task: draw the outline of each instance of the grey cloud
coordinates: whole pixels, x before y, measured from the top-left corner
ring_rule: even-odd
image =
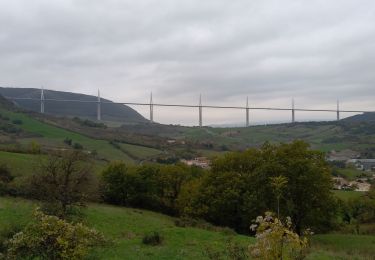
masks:
[[[0,84],[5,86],[36,87],[43,85],[47,88],[59,90],[78,91],[93,94],[99,87],[108,98],[133,101],[145,100],[152,90],[159,101],[189,103],[197,102],[198,95],[202,92],[207,102],[226,104],[250,96],[252,100],[266,100],[285,99],[287,103],[292,96],[304,101],[305,106],[317,104],[312,99],[327,103],[338,98],[362,106],[361,99],[371,100],[375,97],[373,72],[375,63],[375,28],[372,21],[375,16],[375,4],[372,0],[294,1],[263,0],[253,1],[240,0],[236,1],[221,0],[197,1],[151,0],[129,1],[112,0],[108,1],[90,0],[73,1],[59,0],[52,1],[0,0]]]

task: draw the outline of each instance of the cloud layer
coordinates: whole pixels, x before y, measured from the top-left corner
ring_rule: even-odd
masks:
[[[46,88],[95,94],[99,87],[105,97],[118,101],[146,101],[152,90],[156,102],[197,104],[200,92],[206,104],[243,105],[248,95],[252,105],[289,106],[292,95],[299,107],[334,107],[337,98],[343,101],[344,108],[369,109],[374,110],[375,86],[374,68],[375,64],[375,28],[374,24],[375,2],[370,0],[316,0],[312,1],[280,0],[207,0],[203,1],[191,0],[141,0],[137,1],[117,0],[102,1],[98,0],[22,0],[0,0],[0,84],[4,86],[37,87],[42,85]],[[165,111],[161,108],[156,118],[163,122],[188,124],[196,122],[196,111]],[[243,120],[243,115],[229,111],[211,111],[206,111],[208,123]],[[265,113],[257,117],[273,119],[281,116]],[[326,117],[318,113],[309,117]],[[289,118],[288,114],[280,117]]]

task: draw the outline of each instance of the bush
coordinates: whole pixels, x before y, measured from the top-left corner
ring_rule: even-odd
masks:
[[[8,242],[7,259],[82,259],[88,254],[90,249],[97,246],[103,246],[107,243],[102,234],[79,223],[77,224],[71,224],[54,216],[49,216],[44,214],[38,210],[34,214],[34,221],[25,227],[23,231],[15,234]]]
[[[15,119],[13,120],[12,121],[13,124],[21,125],[23,123],[22,120],[18,119]]]
[[[68,138],[65,138],[63,142],[68,145],[71,146],[72,144],[72,139]]]
[[[0,195],[5,195],[9,193],[9,185],[10,183],[14,178],[11,173],[9,169],[6,164],[1,164],[0,167]]]
[[[250,246],[250,252],[254,260],[255,259],[303,259],[306,257],[309,244],[307,237],[301,237],[296,233],[293,232],[291,219],[288,217],[285,224],[271,213],[266,211],[265,217],[258,216],[254,224],[250,227],[252,230],[256,230],[256,237],[257,241],[255,245]]]
[[[82,145],[78,143],[74,143],[73,148],[77,150],[82,150],[83,148],[83,146]]]
[[[12,223],[8,223],[1,227],[0,232],[0,256],[1,256],[1,253],[6,253],[7,247],[7,241],[13,237],[16,233],[20,232],[23,228],[23,226],[17,223],[10,222]],[[1,260],[2,258],[0,257],[0,258]]]
[[[159,234],[159,232],[154,231],[152,232],[144,235],[144,236],[142,240],[142,243],[147,245],[158,246],[156,245],[161,245],[164,239],[163,238],[161,234]]]
[[[149,209],[167,214],[176,215],[178,211],[177,206],[177,199],[184,184],[192,179],[197,178],[201,174],[200,170],[184,165],[162,165],[150,164],[137,167],[129,167],[122,162],[111,162],[102,173],[102,184],[104,199],[107,202],[126,206]]]

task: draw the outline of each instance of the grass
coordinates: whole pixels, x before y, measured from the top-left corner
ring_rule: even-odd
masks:
[[[255,239],[249,237],[238,235],[232,237],[223,233],[210,231],[194,228],[182,228],[174,226],[174,218],[160,214],[144,210],[117,207],[99,204],[92,204],[85,210],[86,224],[102,232],[105,236],[113,241],[112,245],[106,248],[96,250],[91,255],[97,259],[206,259],[205,252],[205,247],[210,247],[216,249],[223,249],[227,240],[231,237],[236,241],[244,245],[252,243]],[[36,207],[35,203],[21,199],[5,198],[0,198],[0,228],[12,222],[26,223],[31,217],[33,207]],[[161,246],[150,246],[141,244],[144,234],[157,230],[165,238]]]
[[[346,200],[358,198],[362,196],[363,196],[364,192],[353,191],[335,190],[334,193],[337,197],[343,200]]]
[[[0,164],[6,164],[9,169],[10,169],[12,174],[15,176],[22,176],[30,174],[36,166],[36,162],[37,162],[41,156],[37,155],[14,153],[0,151]]]
[[[225,249],[226,242],[230,238],[245,246],[255,242],[254,238],[240,235],[232,235],[195,228],[182,228],[174,226],[174,218],[150,211],[99,204],[92,204],[84,210],[86,224],[102,232],[105,236],[113,241],[112,245],[94,251],[91,256],[96,259],[207,259],[205,252],[207,247],[219,250]],[[375,236],[359,235],[326,234],[324,235],[313,235],[312,240],[312,250],[306,259],[371,259],[375,254]],[[15,223],[25,224],[30,220],[33,209],[37,203],[21,199],[0,197],[0,228],[8,224]],[[151,246],[142,244],[143,235],[153,231],[158,232],[165,238],[161,246]]]
[[[340,169],[339,167],[338,171],[339,175],[348,180],[352,181],[358,178],[363,177],[367,177],[365,176],[371,177],[372,174],[370,173],[355,169],[351,168]]]
[[[375,236],[365,235],[357,235],[328,234],[322,235],[313,236],[312,246],[314,253],[310,255],[308,259],[374,259],[375,253]]]
[[[41,137],[27,138],[19,140],[22,144],[27,145],[34,140],[40,143],[45,146],[63,147],[68,148],[62,141],[66,138],[72,139],[73,143],[79,143],[83,146],[85,150],[94,150],[98,152],[99,156],[105,158],[109,160],[122,160],[128,162],[134,162],[131,158],[124,153],[119,150],[114,148],[108,141],[95,139],[85,136],[81,134],[66,130],[65,129],[50,125],[37,120],[26,114],[13,112],[0,109],[0,113],[9,117],[11,120],[18,119],[22,120],[22,124],[18,126],[27,132],[35,134]]]
[[[28,154],[16,153],[0,151],[0,164],[5,164],[10,170],[13,175],[17,177],[29,175],[33,173],[37,167],[40,160],[46,158],[46,155],[40,155]],[[96,161],[93,165],[93,170],[97,175],[101,172],[106,165],[106,162],[100,161]]]
[[[130,154],[132,156],[138,158],[147,158],[154,157],[162,153],[162,152],[163,151],[152,148],[140,146],[129,144],[119,143],[119,144],[123,150]]]

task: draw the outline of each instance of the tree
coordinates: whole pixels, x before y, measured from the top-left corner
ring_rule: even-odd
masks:
[[[46,160],[41,159],[37,172],[30,177],[29,193],[32,197],[40,200],[44,202],[44,210],[50,214],[53,214],[61,218],[65,218],[70,214],[80,207],[84,206],[95,188],[95,178],[92,172],[92,164],[87,155],[79,151],[75,150],[73,151],[68,151],[52,155]]]
[[[166,165],[148,164],[137,167],[129,167],[122,162],[112,162],[102,173],[102,188],[105,201],[116,204],[134,207],[146,208],[165,213],[174,215],[178,213],[177,204],[177,200],[181,192],[183,186],[192,179],[196,178],[201,175],[201,170],[194,167],[190,167],[181,164],[173,165]]]
[[[102,184],[102,188],[105,201],[115,204],[126,206],[133,206],[135,199],[136,201],[137,191],[138,181],[133,169],[128,167],[125,163],[119,161],[110,163],[103,171],[101,176]]]
[[[284,207],[279,209],[279,217],[291,216],[298,234],[302,233],[304,229],[311,227],[316,231],[325,231],[331,228],[334,222],[336,213],[336,201],[331,190],[332,186],[330,169],[325,160],[324,154],[310,149],[308,144],[301,141],[296,141],[290,144],[273,145],[266,143],[259,149],[250,149],[244,152],[229,153],[213,161],[211,171],[203,177],[199,185],[194,185],[199,191],[190,191],[190,199],[183,193],[181,197],[181,213],[199,217],[215,224],[234,228],[239,232],[248,233],[248,221],[271,209],[275,208],[282,203]],[[277,190],[270,180],[276,177],[280,178]],[[284,183],[283,178],[289,182]]]
[[[278,176],[276,177],[270,177],[272,187],[274,188],[274,192],[276,196],[277,200],[277,217],[280,218],[280,199],[282,195],[283,189],[286,186],[287,182],[288,182],[286,177],[282,176]]]
[[[107,243],[103,235],[95,230],[87,227],[80,223],[76,224],[72,224],[58,218],[58,217],[46,215],[37,210],[34,214],[34,221],[27,225],[24,230],[14,235],[9,241],[6,259],[84,259],[87,255],[90,249],[97,246],[102,246]]]

